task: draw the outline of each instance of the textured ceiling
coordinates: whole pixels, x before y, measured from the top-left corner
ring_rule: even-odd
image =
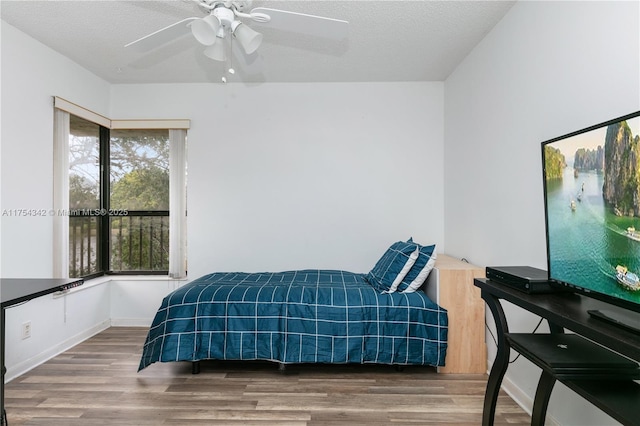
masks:
[[[322,37],[303,35],[261,26],[254,28],[265,35],[258,52],[259,71],[236,60],[232,65],[237,71],[228,81],[261,82],[443,81],[510,9],[515,1],[423,1],[307,0],[303,1],[253,1],[252,8],[260,6],[334,18],[350,21],[348,39],[338,41]],[[206,16],[192,0],[154,1],[17,1],[1,0],[0,13],[3,20],[81,65],[111,83],[142,83],[219,82],[227,66],[203,56],[203,49],[190,34],[143,55],[123,46],[128,43],[184,18]]]

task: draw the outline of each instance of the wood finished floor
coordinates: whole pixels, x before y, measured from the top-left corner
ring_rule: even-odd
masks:
[[[140,426],[149,425],[280,425],[284,426],[359,425],[480,425],[487,375],[443,375],[425,367],[408,367],[400,372],[389,366],[352,365],[310,365],[290,366],[285,374],[278,372],[277,364],[248,362],[203,362],[200,375],[192,375],[190,363],[155,363],[138,374],[137,368],[146,332],[144,328],[114,327],[104,331],[8,383],[5,389],[5,402],[10,426],[25,425],[67,426],[120,425]],[[500,394],[495,425],[529,425],[530,417],[505,394]]]

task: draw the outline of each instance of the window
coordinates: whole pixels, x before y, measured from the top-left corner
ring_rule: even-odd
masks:
[[[185,240],[186,204],[186,166],[185,157],[187,120],[127,121],[112,121],[61,99],[55,97],[54,178],[54,207],[58,213],[54,220],[54,275],[62,277],[93,277],[107,273],[166,274],[178,278],[186,276],[186,244]]]
[[[142,271],[167,273],[169,268],[169,130],[143,129],[141,130],[112,130],[110,138],[110,154],[109,168],[110,172],[109,229],[110,268],[112,272]]]
[[[104,273],[168,273],[169,264],[169,131],[165,129],[126,129],[110,130],[71,114],[70,119],[69,162],[69,275],[73,277],[88,276]]]
[[[69,121],[69,198],[69,277],[89,276],[102,273],[106,265],[102,262],[101,243],[101,223],[99,213],[102,206],[100,196],[101,175],[100,170],[100,140],[101,126],[78,117],[71,115]]]

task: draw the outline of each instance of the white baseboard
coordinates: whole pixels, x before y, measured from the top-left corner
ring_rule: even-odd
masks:
[[[145,327],[147,328],[151,326],[152,320],[147,318],[111,318],[111,326],[116,327]]]
[[[20,362],[9,369],[5,376],[5,382],[9,382],[15,378],[31,370],[39,365],[68,350],[87,339],[109,328],[111,324],[111,320],[106,320],[50,348],[33,357]]]

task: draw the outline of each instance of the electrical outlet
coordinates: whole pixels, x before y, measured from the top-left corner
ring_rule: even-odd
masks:
[[[29,321],[22,324],[22,340],[27,339],[31,337],[31,322]]]

